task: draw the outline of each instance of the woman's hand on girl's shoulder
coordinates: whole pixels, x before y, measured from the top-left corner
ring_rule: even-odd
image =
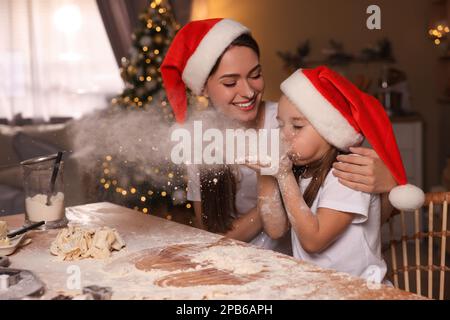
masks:
[[[384,163],[373,149],[361,147],[353,147],[349,149],[353,154],[343,155],[339,155],[337,158],[338,162],[333,163],[333,175],[337,177],[342,184],[357,191],[380,194],[388,192],[397,185],[396,182],[391,173]]]

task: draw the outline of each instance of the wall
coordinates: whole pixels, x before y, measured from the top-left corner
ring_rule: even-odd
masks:
[[[427,35],[432,0],[380,0],[376,1],[356,0],[282,0],[278,1],[268,0],[193,0],[193,17],[198,18],[229,17],[237,20],[250,27],[262,50],[262,63],[267,86],[265,98],[274,100],[279,98],[279,84],[288,74],[284,71],[281,59],[276,55],[276,51],[294,51],[298,44],[309,38],[311,42],[311,58],[319,59],[323,57],[321,50],[328,46],[329,39],[334,39],[344,44],[346,51],[356,54],[364,47],[384,37],[388,37],[393,45],[394,54],[397,60],[396,66],[407,73],[410,87],[412,108],[423,117],[425,125],[424,145],[425,149],[424,181],[426,189],[440,183],[442,156],[440,150],[440,139],[444,139],[439,129],[439,119],[443,110],[436,101],[442,90],[438,85],[437,73],[440,67],[438,61],[438,52]],[[373,3],[381,7],[382,29],[373,31],[366,28],[366,8]],[[377,76],[380,70],[380,65],[370,65],[366,67],[356,65],[348,75],[360,72]]]
[[[450,163],[450,116],[450,39],[448,39],[448,46],[444,54],[449,58],[441,60],[440,77],[440,88],[447,89],[447,94],[441,101],[441,121],[440,125],[441,139],[441,165],[444,167],[449,165],[446,163]],[[450,23],[450,0],[445,0],[445,3],[441,4],[446,7],[446,11],[447,23]]]

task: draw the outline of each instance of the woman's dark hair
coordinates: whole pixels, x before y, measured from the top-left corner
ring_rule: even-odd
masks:
[[[201,202],[202,212],[202,222],[208,231],[218,233],[224,233],[232,229],[232,224],[237,214],[235,205],[236,185],[235,178],[230,165],[224,165],[217,169],[211,170],[204,168],[200,169]],[[215,73],[225,52],[232,47],[237,46],[247,47],[251,49],[260,57],[260,52],[258,44],[250,34],[243,34],[238,37],[228,46],[217,60],[208,77]]]
[[[258,58],[260,57],[260,50],[258,45],[256,41],[250,34],[246,33],[241,35],[234,40],[230,44],[223,52],[219,57],[210,72],[208,76],[208,78],[216,72],[224,54],[231,48],[237,46],[243,47],[247,47],[251,49],[257,54]]]
[[[224,233],[232,229],[232,223],[236,216],[235,198],[236,190],[236,181],[230,165],[224,165],[219,168],[210,169],[204,168],[200,169],[200,186],[201,194],[202,216],[202,222],[208,231],[216,233]]]

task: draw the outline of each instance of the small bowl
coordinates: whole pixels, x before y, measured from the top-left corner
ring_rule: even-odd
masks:
[[[13,254],[16,250],[22,243],[25,238],[26,233],[18,235],[17,236],[9,239],[10,243],[9,245],[5,246],[0,245],[0,256],[7,256]]]

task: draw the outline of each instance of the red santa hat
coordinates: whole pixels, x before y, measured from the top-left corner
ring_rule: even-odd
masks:
[[[281,84],[281,90],[308,120],[324,139],[337,148],[344,151],[348,151],[350,147],[360,145],[365,137],[390,171],[398,185],[389,193],[389,199],[393,206],[400,210],[414,210],[422,206],[425,197],[423,191],[415,186],[408,184],[406,174],[390,121],[383,107],[377,99],[361,91],[348,80],[337,73],[324,66],[311,69],[299,69]]]
[[[249,33],[249,29],[237,22],[229,19],[217,18],[190,22],[181,29],[174,38],[170,47],[161,66],[161,72],[167,96],[170,103],[174,111],[177,122],[184,122],[186,115],[187,107],[186,86],[196,95],[200,95],[208,77],[217,60],[225,50],[236,38],[245,33]]]

